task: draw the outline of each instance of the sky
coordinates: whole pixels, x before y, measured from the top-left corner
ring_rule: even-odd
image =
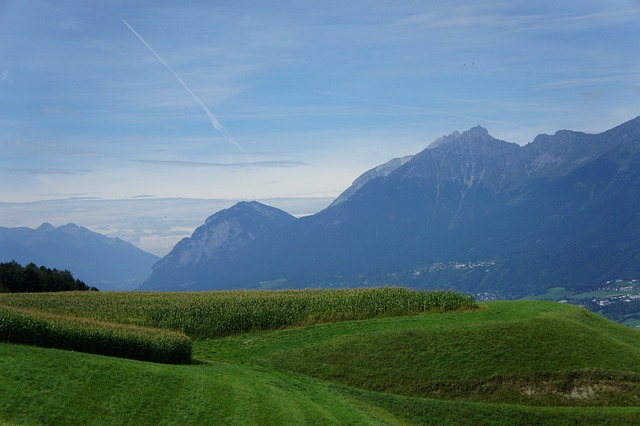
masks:
[[[640,0],[486,1],[375,0],[187,1],[0,0],[0,226],[36,226],[46,221],[58,226],[69,222],[124,239],[158,255],[165,255],[179,239],[187,236],[210,215],[241,200],[259,200],[299,216],[315,213],[328,205],[362,173],[393,158],[417,153],[438,137],[480,125],[497,138],[524,145],[540,134],[565,129],[599,133],[640,115]]]

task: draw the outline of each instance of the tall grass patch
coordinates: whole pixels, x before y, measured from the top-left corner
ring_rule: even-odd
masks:
[[[193,338],[215,338],[256,330],[271,330],[280,328],[349,320],[359,320],[382,317],[412,315],[429,312],[444,312],[477,308],[476,302],[472,296],[450,291],[423,291],[397,287],[378,287],[374,288],[271,291],[222,291],[195,293],[110,293],[106,292],[92,293],[73,292],[53,294],[15,294],[3,295],[0,300],[4,304],[64,315],[71,314],[98,320],[170,329],[182,332]]]
[[[186,335],[173,331],[107,322],[5,306],[0,306],[0,341],[28,344],[44,347],[72,350],[111,356],[163,363],[186,363],[191,361],[191,341]]]

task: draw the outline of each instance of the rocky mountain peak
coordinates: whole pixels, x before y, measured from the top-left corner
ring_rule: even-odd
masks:
[[[283,211],[279,210],[256,201],[244,201],[237,204],[236,205],[237,208],[249,212],[254,212],[265,217],[272,219],[276,219],[282,216]]]
[[[248,202],[242,201],[227,209],[218,212],[208,217],[203,225],[197,228],[191,236],[180,241],[166,257],[154,265],[154,271],[160,271],[168,267],[179,269],[189,265],[196,265],[214,261],[222,256],[227,258],[248,245],[260,236],[282,225],[295,221],[294,217],[283,211],[254,201]]]
[[[83,227],[72,223],[70,223],[57,227],[50,223],[46,222],[40,225],[36,230],[37,232],[42,233],[49,233],[49,232],[66,234],[71,235],[79,234],[84,235],[99,235]]]
[[[449,135],[445,135],[439,138],[434,141],[429,145],[428,145],[426,149],[433,149],[445,144],[453,141],[460,137],[460,132],[456,130]]]
[[[474,127],[473,127],[466,131],[460,134],[459,138],[462,139],[476,140],[483,139],[494,139],[489,134],[487,129],[479,125]]]
[[[394,173],[398,179],[417,179],[435,183],[437,187],[441,187],[444,182],[464,182],[464,186],[469,189],[480,184],[491,186],[495,190],[499,190],[503,185],[505,173],[509,173],[516,165],[521,147],[517,144],[499,140],[491,136],[486,129],[479,125],[461,133],[457,131],[436,140],[421,152],[413,157],[409,162]]]
[[[461,133],[457,130],[448,135],[440,137],[430,144],[426,149],[432,149],[455,142],[476,142],[480,141],[493,140],[493,137],[489,135],[488,130],[479,125]]]
[[[36,229],[36,230],[40,232],[46,232],[51,231],[56,229],[53,225],[47,222],[43,223]]]
[[[221,221],[227,220],[231,217],[239,217],[243,216],[252,217],[263,217],[277,221],[283,218],[286,220],[291,217],[289,214],[279,209],[268,206],[256,201],[241,201],[229,208],[216,213],[208,217],[205,222],[204,226],[211,225]]]
[[[71,233],[76,233],[81,231],[86,228],[84,228],[72,223],[68,223],[68,224],[58,227],[57,230],[64,232]]]

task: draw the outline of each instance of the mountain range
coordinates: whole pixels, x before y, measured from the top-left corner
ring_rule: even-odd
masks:
[[[111,238],[74,224],[69,224],[58,227],[45,223],[35,229],[23,227],[15,228],[0,227],[0,261],[5,262],[13,260],[24,265],[32,262],[39,266],[70,271],[74,277],[101,290],[131,290],[139,286],[150,274],[152,265],[160,258],[118,238]]]
[[[552,135],[540,135],[524,146],[496,139],[480,126],[439,138],[418,154],[389,161],[363,174],[331,205],[317,214],[297,219],[280,210],[254,202],[244,202],[210,216],[206,222],[155,265],[140,290],[199,290],[233,288],[290,288],[383,285],[403,285],[419,288],[451,288],[464,291],[493,293],[501,297],[517,297],[558,286],[579,289],[594,288],[608,279],[638,277],[640,266],[640,117],[599,134],[562,130]]]

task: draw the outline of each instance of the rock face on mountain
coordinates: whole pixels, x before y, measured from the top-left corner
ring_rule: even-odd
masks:
[[[67,269],[78,279],[101,290],[130,290],[139,286],[149,274],[154,263],[160,259],[156,256],[143,251],[133,245],[118,238],[111,238],[73,224],[68,224],[57,228],[45,222],[36,229],[22,227],[18,228],[10,228],[0,227],[0,261],[5,262],[14,260],[24,265],[32,262],[38,265],[62,270]]]
[[[182,239],[168,255],[154,265],[152,275],[139,289],[144,290],[199,290],[225,287],[225,283],[216,278],[215,272],[218,267],[222,268],[226,265],[232,263],[235,257],[254,242],[254,240],[295,221],[294,217],[283,211],[257,202],[241,202],[228,209],[219,212],[206,219],[205,223],[194,231],[191,237]]]
[[[411,156],[406,156],[401,158],[395,158],[386,163],[369,170],[357,178],[350,187],[341,194],[329,207],[334,207],[350,198],[368,182],[379,177],[383,177],[388,175],[407,162],[413,157]]]
[[[525,146],[494,139],[482,126],[442,137],[414,156],[390,162],[365,173],[328,208],[314,215],[283,223],[276,232],[268,232],[246,242],[242,247],[201,243],[217,253],[213,262],[200,255],[198,269],[185,264],[175,277],[159,281],[152,276],[144,285],[149,289],[178,289],[179,276],[187,276],[201,288],[234,288],[340,286],[395,284],[424,288],[453,288],[464,291],[492,292],[504,297],[515,297],[557,286],[580,288],[596,287],[609,279],[639,277],[640,267],[640,117],[601,134],[589,134],[563,130],[551,135],[541,135]],[[180,257],[184,244],[176,246],[171,256]]]

